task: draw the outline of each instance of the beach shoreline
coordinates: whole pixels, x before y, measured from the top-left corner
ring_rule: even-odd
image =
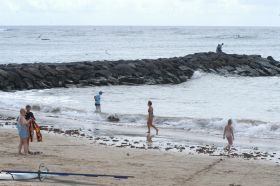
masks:
[[[254,160],[258,161],[262,160],[269,161],[275,164],[279,164],[280,160],[280,154],[278,150],[274,148],[269,150],[262,148],[268,144],[263,138],[258,142],[256,138],[252,143],[250,139],[238,137],[238,138],[230,152],[224,150],[226,143],[226,141],[222,139],[222,134],[206,134],[177,129],[160,128],[160,134],[157,136],[153,130],[151,134],[147,133],[145,127],[121,127],[113,123],[105,125],[94,125],[90,128],[79,128],[78,121],[72,120],[68,120],[68,122],[72,122],[74,126],[70,128],[62,128],[54,125],[54,122],[65,122],[65,120],[61,121],[57,119],[46,117],[41,118],[43,122],[39,124],[42,131],[47,134],[56,134],[86,140],[92,143],[103,146],[129,149],[152,150],[163,152],[168,152],[181,153],[185,155],[197,155],[197,154],[209,156],[239,158],[247,160]],[[0,128],[14,129],[16,128],[15,123],[14,113],[10,112],[3,112],[2,109],[0,117]],[[75,124],[77,121],[77,127]],[[249,141],[245,143],[244,141]]]
[[[100,145],[84,138],[78,138],[51,133],[43,132],[43,143],[35,142],[31,143],[31,150],[43,152],[39,155],[35,155],[21,156],[17,154],[17,150],[18,138],[16,130],[1,128],[0,132],[1,144],[0,148],[1,158],[1,169],[37,170],[40,163],[44,163],[52,171],[58,171],[88,173],[127,175],[136,177],[125,180],[120,180],[108,178],[67,177],[61,177],[53,179],[47,179],[39,185],[67,185],[71,184],[82,185],[152,185],[156,184],[163,185],[263,185],[278,185],[280,180],[279,165],[266,161],[244,160],[240,158],[234,158],[209,156],[194,154],[187,154],[152,150],[148,150],[125,148],[119,148]],[[32,180],[23,182],[1,181],[0,185],[38,185],[39,180]]]

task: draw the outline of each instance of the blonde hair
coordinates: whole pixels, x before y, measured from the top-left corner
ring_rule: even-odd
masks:
[[[24,108],[21,108],[20,110],[20,114],[25,115],[26,111]]]

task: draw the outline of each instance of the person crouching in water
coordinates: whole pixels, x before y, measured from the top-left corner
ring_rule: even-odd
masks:
[[[225,151],[226,150],[230,151],[231,147],[233,144],[234,136],[232,124],[232,119],[229,119],[228,122],[229,123],[225,126],[224,131],[223,138],[224,140],[226,136],[228,143],[229,144],[225,147]]]
[[[26,120],[25,117],[26,112],[24,108],[20,109],[20,114],[17,119],[17,127],[20,139],[20,141],[18,149],[18,153],[21,154],[22,154],[21,151],[23,147],[24,149],[24,155],[27,155],[28,153],[28,145],[27,143],[29,135],[28,130],[29,120]]]
[[[153,127],[156,131],[157,136],[158,134],[158,130],[159,132],[158,128],[153,125],[153,121],[154,117],[152,103],[151,101],[148,101],[148,108],[149,106],[148,111],[147,123],[148,131],[147,133],[150,133],[150,128]]]
[[[96,111],[97,113],[101,113],[101,96],[103,93],[101,90],[98,95],[94,96],[95,101]]]

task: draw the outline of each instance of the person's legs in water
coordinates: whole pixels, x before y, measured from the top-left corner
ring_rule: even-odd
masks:
[[[146,139],[148,143],[152,143],[152,137],[150,133],[147,133]]]
[[[152,125],[152,121],[151,118],[148,118],[147,121],[147,126],[148,130],[147,133],[150,133],[150,129]]]
[[[156,135],[158,135],[159,128],[158,130],[157,126],[156,128],[155,125],[151,124],[151,128],[152,126],[156,131]]]
[[[153,126],[153,118],[149,118],[148,121],[147,126],[148,124],[148,132],[146,133],[150,133],[150,129],[151,127],[155,129],[156,131],[157,136],[158,135],[158,131],[159,131],[157,127],[156,128],[154,124]]]
[[[101,105],[97,105],[96,103],[95,107],[96,105],[96,111],[97,113],[101,113]]]
[[[227,138],[228,142],[228,146],[227,144],[226,149],[230,152],[231,147],[233,143],[233,139],[232,136],[228,136]]]
[[[148,120],[147,125],[148,130],[147,133],[150,133],[150,125]]]

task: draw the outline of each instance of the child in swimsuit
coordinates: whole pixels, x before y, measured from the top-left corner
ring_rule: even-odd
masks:
[[[29,121],[26,120],[25,117],[26,112],[24,108],[20,109],[20,114],[17,119],[17,127],[20,139],[19,147],[18,152],[19,154],[23,154],[21,152],[22,148],[24,148],[24,155],[27,155],[28,151],[28,146],[27,141],[29,136],[28,129]]]
[[[223,139],[227,138],[228,144],[225,148],[226,150],[230,151],[230,149],[233,144],[234,136],[232,124],[232,120],[230,119],[229,118],[228,123],[225,127],[224,130]]]

